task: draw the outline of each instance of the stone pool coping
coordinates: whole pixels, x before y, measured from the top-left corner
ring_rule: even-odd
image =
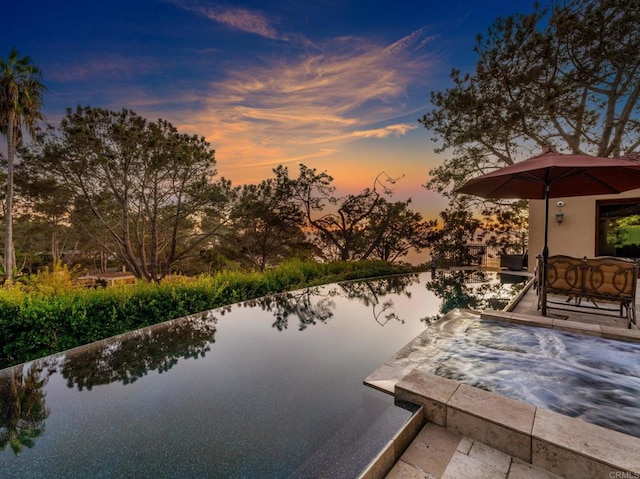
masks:
[[[415,437],[424,423],[432,422],[451,431],[478,441],[547,471],[567,478],[602,477],[640,477],[640,438],[628,435],[464,384],[458,381],[443,378],[421,370],[420,359],[412,354],[424,340],[420,335],[365,379],[365,384],[394,395],[396,400],[409,402],[420,405],[421,409],[391,441],[360,477],[364,479],[375,479],[384,477],[411,442],[407,437]],[[504,312],[490,311],[481,314],[462,310],[455,310],[447,314],[445,318],[464,316],[545,327],[620,340],[640,341],[640,331],[624,330],[597,325]]]

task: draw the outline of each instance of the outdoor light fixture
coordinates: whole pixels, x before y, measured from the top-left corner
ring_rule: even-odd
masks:
[[[563,205],[564,207],[564,203],[563,201],[559,201],[558,200],[557,205],[559,208],[558,212],[555,215],[558,225],[562,224],[564,218],[564,214],[561,208]]]

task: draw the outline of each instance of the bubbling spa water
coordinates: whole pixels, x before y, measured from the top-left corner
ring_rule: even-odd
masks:
[[[418,349],[422,358],[421,369],[480,388],[628,434],[640,437],[640,344],[606,339],[536,327],[510,324],[465,317],[459,317],[432,324],[427,334],[422,335],[425,340]]]

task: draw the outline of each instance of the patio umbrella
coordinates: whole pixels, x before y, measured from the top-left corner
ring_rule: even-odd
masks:
[[[488,198],[519,199],[545,199],[544,244],[542,254],[543,259],[542,266],[542,314],[546,316],[546,297],[545,286],[548,255],[548,232],[549,198],[611,194],[616,194],[633,189],[640,188],[640,162],[628,159],[595,157],[587,155],[579,155],[559,154],[553,147],[549,147],[548,151],[523,161],[471,179],[456,191],[461,193]]]

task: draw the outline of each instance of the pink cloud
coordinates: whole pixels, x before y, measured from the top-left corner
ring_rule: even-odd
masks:
[[[233,161],[242,164],[270,163],[275,164],[299,157],[323,157],[329,151],[341,151],[350,142],[365,138],[379,139],[402,136],[416,128],[415,124],[396,120],[415,111],[417,105],[407,106],[407,88],[424,81],[432,62],[429,56],[420,50],[428,39],[425,30],[419,30],[389,45],[381,45],[359,37],[344,37],[330,40],[313,52],[297,58],[282,58],[266,66],[245,65],[228,73],[225,80],[211,84],[205,109],[188,118],[189,124],[197,125],[200,132],[210,132],[210,139],[220,152],[226,151]]]

